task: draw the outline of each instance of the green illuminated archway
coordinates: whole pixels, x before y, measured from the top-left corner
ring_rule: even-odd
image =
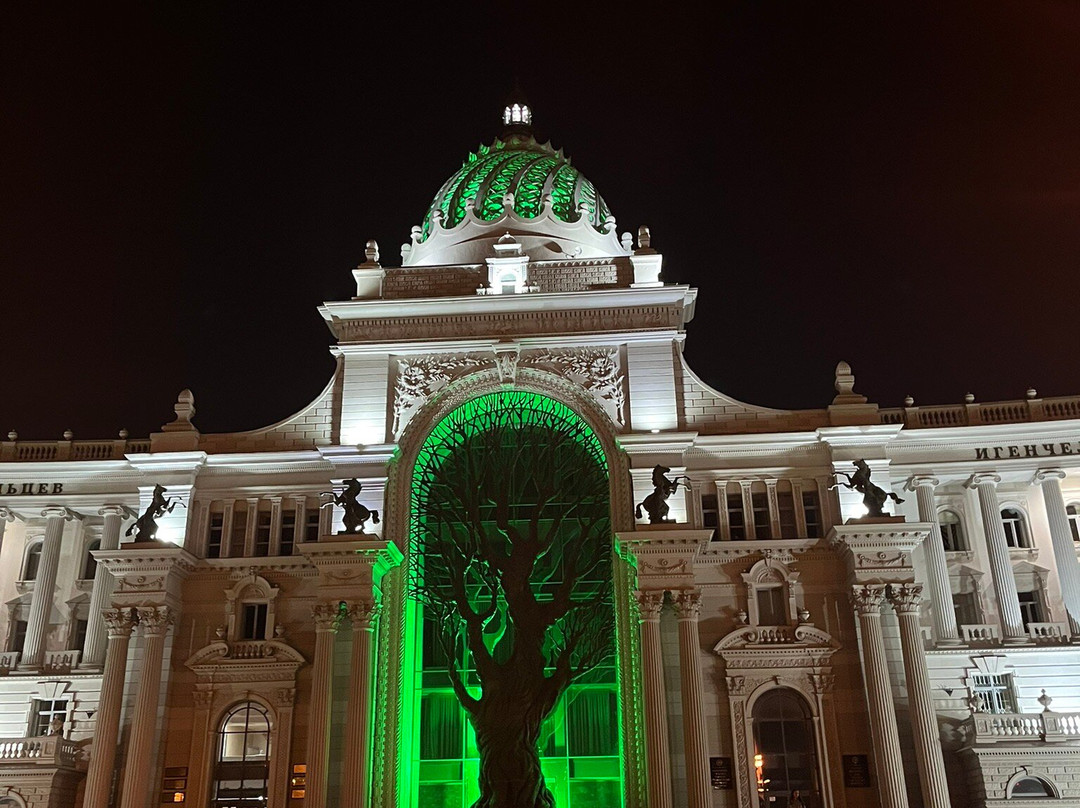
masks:
[[[567,579],[584,570],[573,582],[583,614],[603,597],[614,629],[612,595],[614,558],[609,513],[608,466],[600,440],[587,423],[569,407],[549,397],[522,391],[500,390],[466,401],[437,421],[418,451],[411,475],[409,576],[411,597],[404,603],[403,708],[402,788],[398,796],[421,808],[468,808],[479,795],[480,753],[461,701],[482,693],[480,665],[456,633],[446,641],[437,600],[431,593],[454,567],[453,556],[461,541],[479,541],[488,552],[511,554],[511,534],[518,530],[546,531],[553,551],[537,556],[529,585],[537,601],[550,602]],[[619,723],[620,704],[614,635],[604,634],[602,660],[567,688],[544,724],[539,741],[544,778],[559,808],[605,808],[623,803],[623,736]],[[469,609],[480,610],[489,600],[494,614],[485,625],[482,655],[505,656],[515,640],[507,602],[484,588],[485,578],[471,569],[458,573]],[[567,539],[602,542],[603,556],[584,568],[567,559]],[[564,529],[559,513],[576,508],[589,519],[590,533],[573,533],[574,523],[568,520]],[[555,628],[552,650],[554,660],[566,630]],[[476,500],[465,501],[472,488],[460,482],[475,477]],[[456,517],[466,505],[476,506],[471,516]],[[498,488],[502,497],[486,494]],[[449,498],[456,507],[444,507]],[[474,539],[464,538],[471,528]]]

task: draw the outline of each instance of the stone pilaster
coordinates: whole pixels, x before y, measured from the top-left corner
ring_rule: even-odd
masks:
[[[954,645],[960,642],[950,585],[948,569],[940,527],[937,516],[934,491],[939,482],[936,478],[928,476],[914,476],[908,480],[906,487],[916,492],[920,522],[930,525],[930,534],[923,545],[929,590],[932,604],[932,615],[935,639],[939,644]]]
[[[852,587],[852,603],[858,618],[862,644],[862,656],[877,777],[877,788],[882,808],[907,808],[908,805],[896,719],[893,707],[887,660],[882,631],[880,610],[885,594],[885,584],[857,584]]]
[[[1041,487],[1049,522],[1053,551],[1062,597],[1071,631],[1074,636],[1080,635],[1080,565],[1072,535],[1060,482],[1066,475],[1062,469],[1043,469],[1036,473],[1033,482]]]
[[[316,640],[310,700],[310,715],[308,727],[307,760],[307,783],[306,808],[327,808],[327,793],[332,672],[335,636],[340,626],[342,615],[338,603],[323,603],[312,606],[312,613],[315,624]]]
[[[344,808],[366,808],[369,804],[369,773],[370,767],[372,703],[372,634],[378,611],[377,603],[361,601],[350,605],[348,613],[352,626],[352,642],[349,691],[347,710],[345,749],[345,764],[341,795]]]
[[[660,615],[664,600],[664,591],[639,591],[635,593],[641,617],[641,641],[645,711],[645,735],[648,805],[652,808],[671,808],[672,802],[668,722],[660,630]]]
[[[1022,643],[1028,640],[1023,623],[1015,581],[996,490],[1001,478],[996,473],[974,474],[965,485],[977,491],[987,545],[992,576],[1005,643]]]
[[[136,622],[131,609],[107,609],[101,614],[107,629],[108,637],[99,703],[95,718],[94,741],[87,773],[84,802],[85,806],[109,806],[117,750],[127,659],[131,634]]]
[[[678,615],[679,648],[686,771],[689,808],[709,808],[711,801],[709,773],[708,746],[702,699],[703,688],[698,620],[700,612],[700,591],[681,591],[675,593],[674,601]]]
[[[143,656],[138,679],[138,685],[125,762],[120,808],[141,808],[153,802],[150,796],[151,778],[155,770],[153,751],[160,732],[158,708],[161,695],[161,682],[166,633],[174,618],[174,612],[167,606],[138,607],[138,622],[144,638]]]
[[[26,634],[19,668],[32,670],[40,667],[43,661],[45,636],[52,607],[61,547],[61,541],[65,523],[77,515],[64,507],[50,507],[42,510],[41,515],[46,518],[46,529],[28,617]]]
[[[110,601],[114,586],[113,576],[104,565],[99,564],[96,568],[88,614],[88,625],[80,667],[95,669],[101,668],[104,662],[106,650],[106,625],[102,617],[102,611]],[[128,510],[123,506],[115,505],[106,505],[98,513],[105,518],[99,547],[99,551],[113,551],[119,547],[120,533],[123,517]]]
[[[910,714],[912,725],[924,808],[951,808],[936,712],[933,701],[919,621],[919,605],[922,599],[922,587],[915,584],[904,584],[888,587],[887,595],[898,616],[901,644]]]

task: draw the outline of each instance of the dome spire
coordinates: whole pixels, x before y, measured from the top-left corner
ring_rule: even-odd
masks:
[[[501,137],[505,139],[514,136],[528,137],[532,135],[532,112],[527,100],[516,79],[515,80],[514,88],[506,99],[502,116],[503,130]]]

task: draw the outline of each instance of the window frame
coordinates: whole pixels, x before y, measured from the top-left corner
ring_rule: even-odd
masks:
[[[937,521],[945,552],[966,552],[970,550],[962,515],[953,507],[943,507],[937,511]],[[951,515],[956,521],[944,521],[946,514]]]
[[[1032,549],[1031,533],[1026,512],[1018,506],[1011,504],[1003,504],[999,511],[999,517],[1009,549]],[[1016,517],[1005,517],[1007,511],[1015,512]]]
[[[43,551],[44,536],[29,538],[24,551],[19,580],[20,583],[35,583],[40,572],[41,555]],[[33,576],[28,578],[27,573],[31,557],[35,558],[34,565]]]

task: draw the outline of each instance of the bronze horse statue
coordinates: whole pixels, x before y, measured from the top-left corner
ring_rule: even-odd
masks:
[[[890,497],[896,504],[905,501],[892,492],[888,492],[870,481],[871,470],[865,460],[857,460],[852,463],[856,468],[855,473],[835,472],[839,475],[842,475],[848,479],[846,483],[838,480],[831,486],[830,490],[842,485],[850,490],[855,490],[863,495],[863,503],[867,510],[867,515],[871,517],[879,517],[885,515],[882,508]]]
[[[158,528],[156,519],[168,513],[172,512],[177,505],[185,505],[178,497],[166,497],[166,487],[159,484],[155,485],[151,502],[143,514],[127,529],[125,536],[135,535],[135,541],[155,541]]]
[[[656,524],[667,523],[674,520],[668,519],[669,507],[666,501],[678,488],[681,482],[689,478],[682,476],[676,477],[673,481],[665,476],[671,469],[657,464],[652,471],[652,482],[655,490],[636,506],[635,513],[636,518],[642,518],[642,508],[648,513],[650,524]]]
[[[380,523],[378,510],[370,510],[357,500],[363,485],[355,478],[343,480],[345,487],[341,494],[333,494],[333,492],[325,492],[325,494],[333,497],[333,501],[324,503],[323,507],[335,504],[343,508],[343,522],[345,529],[342,533],[363,533],[365,524],[370,518],[374,525]]]

